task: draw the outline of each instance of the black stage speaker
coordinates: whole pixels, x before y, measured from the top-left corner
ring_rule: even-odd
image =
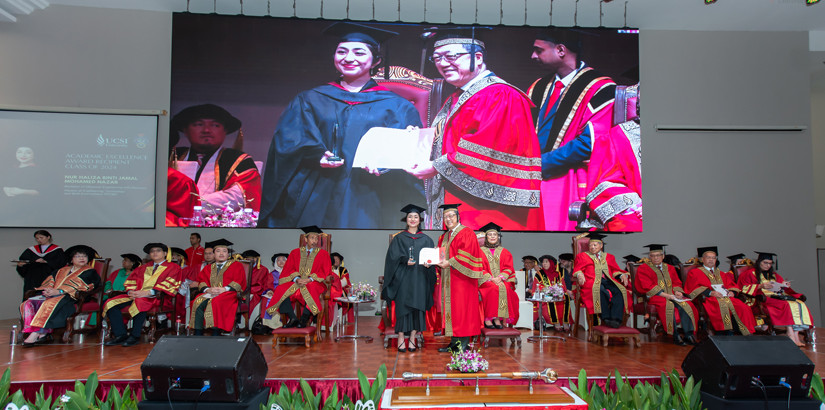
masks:
[[[214,336],[163,336],[158,342],[141,365],[141,369],[144,392],[147,400],[215,402],[239,402],[261,391],[268,368],[264,357],[258,345],[252,338],[244,337]],[[179,387],[169,388],[177,383]]]
[[[685,358],[682,364],[682,369],[685,375],[694,377],[696,381],[702,380],[701,391],[726,399],[737,398],[756,398],[761,399],[765,397],[788,398],[788,388],[781,383],[787,383],[791,388],[791,397],[803,398],[807,397],[815,366],[809,358],[786,336],[711,336],[692,349]],[[751,383],[757,377],[765,387],[765,394],[759,386]]]

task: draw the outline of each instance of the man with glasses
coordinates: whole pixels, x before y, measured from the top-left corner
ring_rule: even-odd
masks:
[[[540,205],[541,162],[538,141],[532,125],[531,104],[526,95],[488,70],[485,62],[486,46],[472,34],[450,31],[440,35],[435,42],[431,60],[447,82],[457,88],[444,104],[434,120],[435,135],[430,163],[416,165],[407,171],[421,179],[432,179],[433,183],[428,185],[429,210],[431,215],[440,214],[434,208],[443,203],[463,203],[462,216],[466,225],[478,227],[489,221],[507,230],[533,230],[542,228]]]

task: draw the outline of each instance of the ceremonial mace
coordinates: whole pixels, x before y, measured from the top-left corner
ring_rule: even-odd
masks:
[[[426,380],[426,394],[429,395],[430,391],[429,381],[432,379],[459,379],[476,378],[475,393],[479,395],[479,385],[478,383],[480,378],[495,379],[529,379],[529,393],[533,394],[533,379],[540,379],[546,383],[555,383],[558,378],[558,373],[549,367],[540,372],[519,372],[497,373],[475,373],[471,374],[463,373],[443,373],[439,374],[429,373],[421,373],[403,372],[403,381],[422,380]]]

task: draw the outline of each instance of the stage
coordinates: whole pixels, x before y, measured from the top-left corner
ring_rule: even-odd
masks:
[[[404,372],[427,373],[445,373],[450,356],[446,353],[437,353],[437,348],[446,345],[448,339],[425,334],[426,347],[413,353],[399,353],[392,345],[385,350],[377,326],[379,318],[363,316],[359,321],[359,333],[374,336],[374,342],[334,341],[335,333],[306,349],[302,344],[272,346],[272,336],[254,336],[268,363],[267,384],[276,387],[283,380],[294,386],[299,378],[312,379],[319,383],[350,380],[356,385],[357,370],[361,369],[368,378],[374,378],[381,364],[387,365],[388,387],[405,383],[400,380]],[[493,340],[488,348],[481,348],[481,354],[489,361],[490,371],[497,373],[554,369],[560,377],[558,385],[567,387],[567,378],[576,378],[581,368],[585,369],[589,378],[603,378],[616,369],[623,375],[657,382],[661,372],[676,369],[681,373],[681,364],[690,347],[673,345],[668,337],[659,337],[659,341],[651,341],[643,334],[641,348],[614,341],[607,347],[587,342],[585,330],[580,329],[573,338],[532,343],[526,340],[534,331],[522,330],[520,349],[507,341],[503,347]],[[12,382],[28,386],[38,386],[42,382],[53,385],[56,390],[67,381],[83,379],[96,370],[103,386],[127,384],[137,387],[135,382],[141,378],[140,365],[154,345],[145,342],[132,347],[103,347],[96,336],[88,337],[81,344],[76,335],[73,344],[52,344],[28,348],[9,345],[10,329],[17,320],[2,320],[0,324],[0,354],[6,360],[0,371],[10,367]],[[825,373],[825,342],[802,347],[803,352],[813,361],[819,374]],[[821,329],[817,329],[817,340],[825,340]],[[343,333],[353,332],[350,325]]]

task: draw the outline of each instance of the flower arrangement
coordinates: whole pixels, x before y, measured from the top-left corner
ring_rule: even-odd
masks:
[[[195,206],[193,212],[192,218],[189,218],[189,226],[194,227],[256,227],[259,217],[259,213],[250,208],[246,208],[235,211],[232,205],[227,202],[222,209],[213,209],[206,215],[202,206]],[[211,206],[206,205],[209,209]]]
[[[352,296],[357,296],[358,300],[365,301],[374,300],[377,294],[374,288],[368,283],[358,282],[352,286],[351,292],[350,292]]]
[[[451,370],[456,370],[465,373],[474,373],[486,370],[489,368],[488,361],[482,357],[478,350],[475,351],[471,350],[464,351],[460,345],[458,351],[453,352],[451,360],[447,365],[447,368]]]
[[[553,300],[563,299],[564,295],[564,289],[560,283],[557,283],[550,286],[546,286],[543,290],[545,294],[548,299],[555,299]]]

